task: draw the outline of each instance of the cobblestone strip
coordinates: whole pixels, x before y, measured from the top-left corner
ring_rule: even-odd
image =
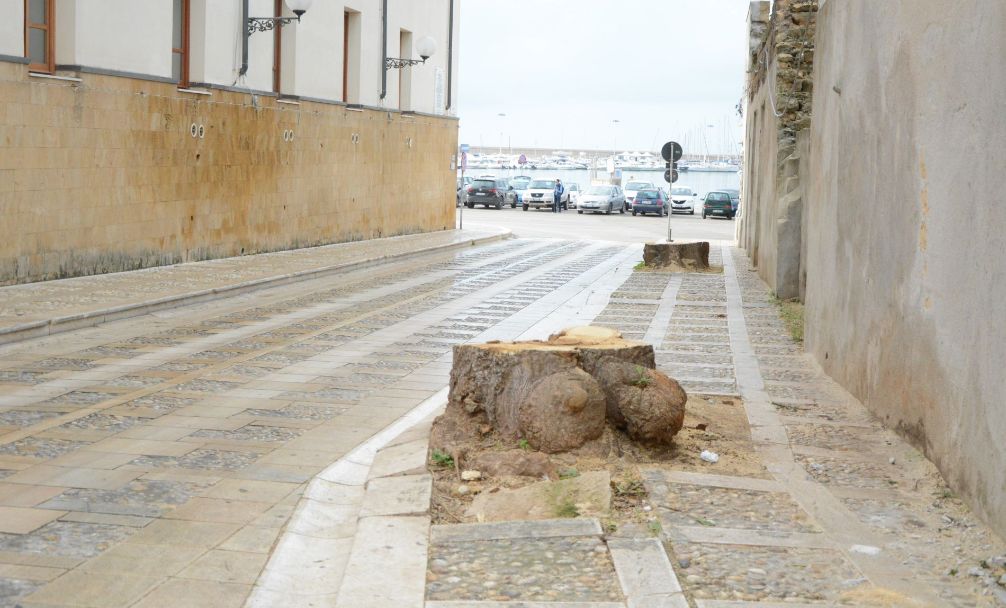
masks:
[[[660,349],[667,331],[677,300],[677,295],[683,281],[683,275],[675,273],[670,278],[661,296],[659,305],[642,340],[652,345],[655,349]]]
[[[760,451],[766,466],[780,482],[786,485],[791,496],[824,528],[826,536],[841,549],[843,555],[860,569],[873,583],[935,606],[940,605],[937,595],[913,573],[885,555],[870,554],[860,548],[886,545],[897,540],[865,527],[844,504],[816,482],[808,479],[803,470],[797,463],[790,447],[788,434],[765,388],[754,346],[749,338],[735,260],[729,248],[724,246],[722,254],[726,279],[727,321],[736,370],[737,383],[742,396],[751,426],[752,437]]]

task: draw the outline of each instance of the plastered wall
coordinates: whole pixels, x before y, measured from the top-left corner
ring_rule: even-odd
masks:
[[[1006,73],[1000,68],[1006,55],[1006,3],[986,0],[889,0],[847,0],[823,4],[818,19],[816,70],[807,191],[807,272],[806,325],[807,347],[828,372],[935,462],[956,492],[1001,533],[1006,533],[1006,234],[1006,206],[1003,202],[1003,169],[1006,165]]]
[[[172,84],[86,73],[78,83],[29,76],[25,65],[0,62],[0,285],[360,239],[454,228],[455,174],[450,164],[457,145],[457,120],[302,101],[299,105],[218,90],[207,96],[181,92]],[[192,124],[203,130],[203,138],[190,136]]]

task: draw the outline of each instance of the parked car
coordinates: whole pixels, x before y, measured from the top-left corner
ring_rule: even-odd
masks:
[[[567,202],[567,208],[574,209],[576,208],[581,191],[578,183],[570,183],[569,184],[565,184],[568,197]]]
[[[698,197],[697,193],[689,187],[673,187],[671,190],[671,204],[670,208],[672,213],[686,213],[694,215],[696,202]]]
[[[463,203],[466,196],[467,187],[472,183],[472,177],[459,177],[457,180],[457,206],[459,206]]]
[[[598,185],[589,187],[580,197],[577,210],[580,215],[586,211],[594,213],[601,212],[608,214],[615,210],[625,213],[625,197],[620,187],[613,185]]]
[[[663,191],[659,189],[638,190],[631,205],[632,211],[632,215],[652,213],[662,216],[666,215],[667,204],[667,198]]]
[[[525,193],[522,207],[524,211],[531,209],[544,209],[553,210],[554,198],[555,179],[536,179],[531,181]],[[568,209],[568,197],[569,195],[568,190],[560,196],[560,205],[562,209]]]
[[[473,208],[477,205],[482,205],[488,208],[492,206],[499,210],[506,204],[516,205],[511,203],[512,197],[512,191],[505,179],[485,178],[476,178],[466,191],[466,206]]]
[[[722,191],[711,191],[704,197],[702,212],[702,218],[704,219],[708,216],[726,217],[728,219],[733,219],[734,215],[734,211],[729,193]]]
[[[518,205],[523,203],[523,198],[529,185],[533,178],[529,176],[519,175],[520,176],[515,176],[510,179],[510,183],[513,187],[513,191],[515,196],[515,201]]]
[[[738,212],[740,204],[740,191],[735,189],[725,189],[721,191],[729,194],[731,199],[732,207],[734,215],[738,215]]]
[[[643,190],[653,190],[657,188],[652,182],[644,181],[629,181],[624,185],[625,202],[626,210],[631,210],[631,204],[638,191]]]

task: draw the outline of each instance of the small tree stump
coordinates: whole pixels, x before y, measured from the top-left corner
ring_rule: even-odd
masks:
[[[709,269],[709,256],[710,246],[708,242],[695,242],[693,243],[648,243],[644,245],[644,264],[648,267],[660,267],[675,266],[691,270],[702,270]]]

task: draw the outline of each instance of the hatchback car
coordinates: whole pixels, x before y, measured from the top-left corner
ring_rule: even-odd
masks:
[[[696,200],[698,196],[690,187],[673,187],[671,191],[671,204],[670,208],[672,213],[686,213],[694,215],[695,211]]]
[[[465,201],[466,207],[473,208],[477,205],[484,205],[486,208],[493,207],[500,210],[505,204],[509,204],[509,198],[512,193],[509,186],[505,180],[499,179],[479,178],[472,181],[466,192]]]
[[[662,190],[656,189],[638,190],[632,202],[632,215],[652,213],[662,216],[666,214],[666,196]]]
[[[597,185],[589,188],[580,196],[577,211],[580,215],[586,212],[611,214],[612,211],[617,210],[621,213],[625,212],[624,205],[625,199],[620,187],[612,185]]]
[[[724,217],[728,219],[733,219],[734,213],[731,199],[729,193],[722,191],[714,191],[707,193],[703,202],[702,217],[704,219],[708,216]]]
[[[652,182],[644,181],[629,181],[624,185],[625,205],[627,210],[631,209],[631,205],[638,191],[643,190],[653,190],[657,188]]]

